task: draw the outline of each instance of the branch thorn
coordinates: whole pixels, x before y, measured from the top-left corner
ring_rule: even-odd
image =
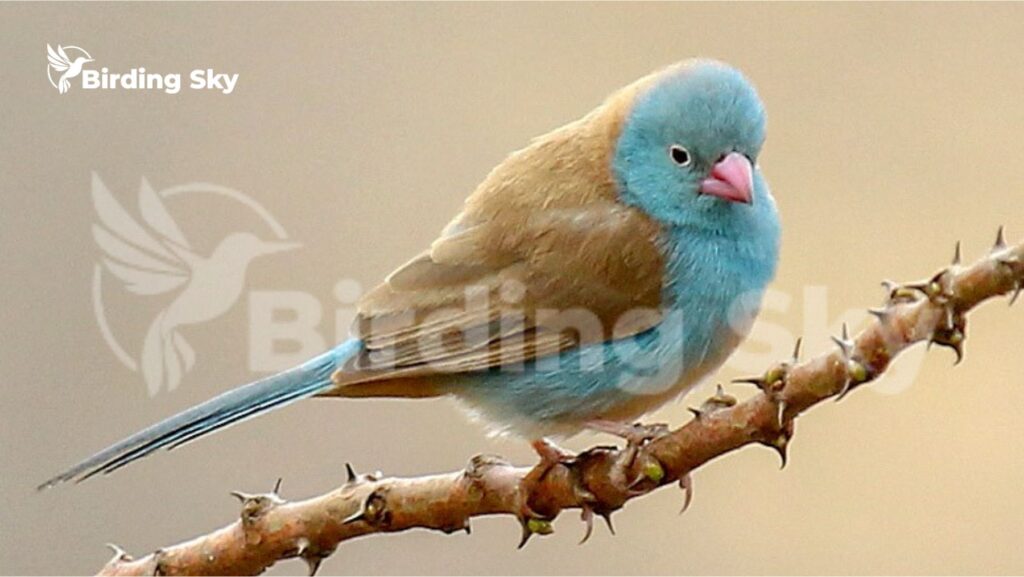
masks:
[[[767,446],[776,451],[779,456],[781,461],[780,466],[780,470],[786,467],[788,460],[788,447],[789,437],[783,432],[772,441],[764,443]]]
[[[113,552],[113,556],[108,563],[109,564],[121,562],[130,562],[134,560],[132,556],[127,553],[124,549],[113,543],[107,543],[106,546],[108,548]]]
[[[867,309],[868,313],[877,318],[880,323],[886,323],[890,317],[890,312],[888,308],[871,308]]]
[[[691,503],[693,495],[693,483],[691,475],[688,473],[679,478],[679,486],[684,492],[684,500],[683,505],[679,513],[680,515],[686,512]]]
[[[307,564],[308,573],[307,573],[309,577],[314,577],[316,574],[323,560],[323,557],[316,555],[309,556],[302,556],[303,561]]]
[[[837,337],[833,336],[831,337],[834,343],[839,347],[845,358],[849,358],[853,345],[849,337],[848,325],[844,322],[842,326],[842,333],[841,337]]]
[[[585,525],[585,532],[578,544],[582,545],[588,541],[592,534],[593,530],[593,524],[594,512],[591,506],[585,504],[581,506],[581,520]]]
[[[611,512],[607,511],[601,511],[596,513],[602,517],[605,522],[608,529],[611,535],[616,535],[616,532],[612,522]]]

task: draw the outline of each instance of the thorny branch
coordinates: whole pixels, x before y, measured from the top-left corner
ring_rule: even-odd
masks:
[[[624,450],[600,445],[542,471],[513,466],[497,456],[474,456],[463,471],[413,478],[385,478],[380,473],[358,475],[348,465],[346,482],[329,493],[303,501],[287,502],[278,495],[278,486],[269,494],[232,493],[243,503],[240,520],[209,534],[135,559],[114,545],[115,556],[100,570],[103,575],[165,574],[169,575],[258,574],[281,559],[300,557],[306,561],[312,574],[342,541],[368,534],[426,528],[447,532],[470,531],[471,517],[504,513],[517,517],[523,529],[522,547],[532,535],[552,533],[552,521],[563,509],[580,509],[586,525],[585,540],[590,536],[594,515],[603,517],[611,530],[610,515],[630,499],[675,482],[685,490],[684,509],[692,495],[689,473],[711,459],[754,442],[776,450],[785,464],[787,447],[796,416],[830,397],[840,399],[853,389],[880,376],[897,354],[919,341],[951,348],[961,360],[966,333],[966,312],[989,298],[1009,294],[1014,303],[1024,287],[1024,243],[1008,248],[1001,228],[991,254],[969,266],[962,265],[958,243],[953,263],[925,281],[907,284],[884,283],[888,295],[883,308],[871,309],[876,321],[853,339],[844,330],[831,353],[800,363],[798,343],[794,357],[770,368],[764,375],[739,381],[756,385],[762,392],[742,403],[720,391],[693,412],[696,417],[681,427],[643,443],[630,443]]]

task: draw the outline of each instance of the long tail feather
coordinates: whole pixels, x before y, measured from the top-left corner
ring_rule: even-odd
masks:
[[[101,451],[42,484],[38,488],[45,489],[62,482],[74,480],[79,482],[98,474],[109,473],[162,448],[170,449],[243,420],[286,405],[294,401],[312,396],[332,386],[331,376],[337,366],[358,349],[358,341],[350,341],[333,350],[292,369],[234,389],[149,427]]]

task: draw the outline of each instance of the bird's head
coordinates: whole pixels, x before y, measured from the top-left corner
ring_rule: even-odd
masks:
[[[80,66],[85,64],[86,63],[92,62],[95,60],[94,59],[82,56],[81,56],[77,58],[73,64],[76,66]]]
[[[644,80],[626,113],[614,155],[613,168],[624,202],[638,207],[665,224],[720,227],[732,220],[749,218],[762,210],[773,209],[771,198],[757,167],[757,160],[765,135],[765,120],[763,106],[754,88],[739,71],[718,61],[697,60],[675,65]]]

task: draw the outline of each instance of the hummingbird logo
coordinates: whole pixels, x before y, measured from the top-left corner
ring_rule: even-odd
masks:
[[[93,237],[103,256],[95,267],[93,285],[94,310],[104,338],[115,354],[130,370],[141,372],[151,396],[163,389],[174,390],[194,365],[197,355],[186,339],[185,332],[191,327],[214,320],[229,311],[242,295],[249,266],[259,257],[294,249],[302,245],[288,241],[284,229],[254,200],[238,191],[210,184],[191,184],[157,191],[143,178],[138,195],[138,219],[122,206],[94,172],[91,194],[98,221],[92,227]],[[210,249],[202,251],[193,247],[165,205],[166,198],[184,194],[224,196],[241,204],[263,219],[277,240],[267,241],[250,232],[228,232]],[[140,354],[132,355],[114,338],[103,302],[102,278],[108,273],[116,278],[127,292],[145,296],[164,296],[166,303],[155,315],[142,339]]]
[[[75,46],[66,47],[59,45],[55,51],[51,45],[47,44],[47,51],[48,63],[47,72],[51,85],[58,89],[60,94],[65,94],[70,87],[70,80],[80,75],[85,64],[93,61],[91,55],[82,48]],[[68,55],[69,50],[75,57]]]

